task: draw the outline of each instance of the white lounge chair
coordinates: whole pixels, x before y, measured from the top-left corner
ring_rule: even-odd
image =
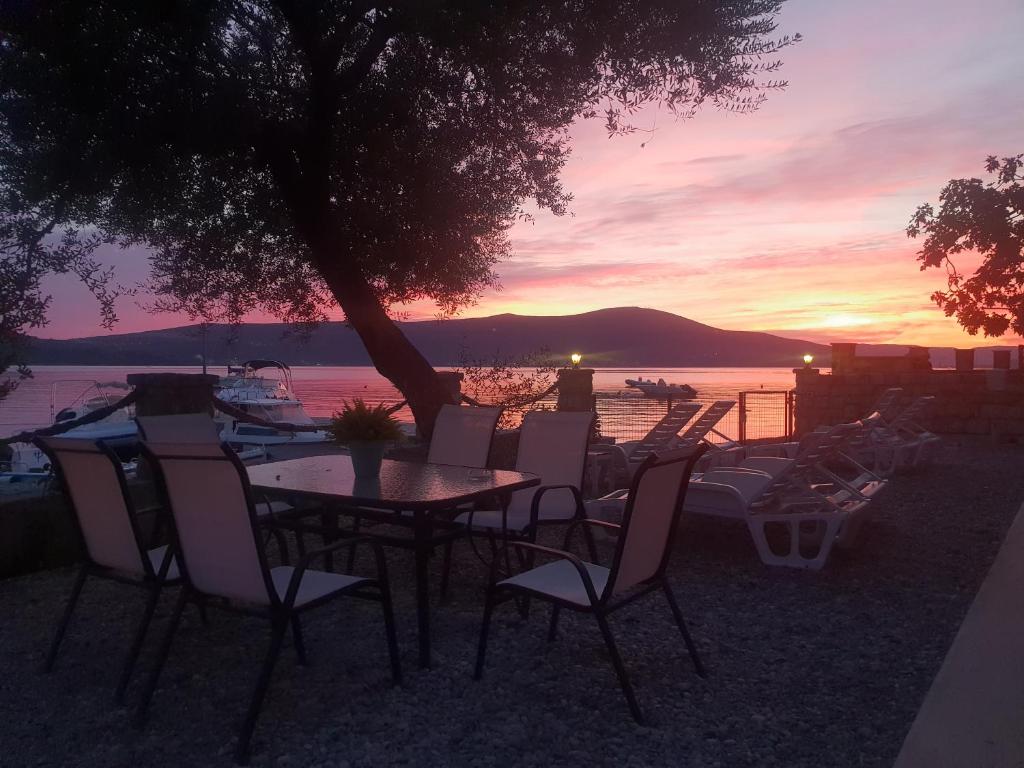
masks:
[[[872,431],[865,442],[879,472],[888,475],[900,470],[922,466],[931,460],[934,448],[941,440],[938,436],[921,426],[920,422],[934,405],[935,397],[926,395],[915,398],[908,406],[897,413],[891,419],[880,421]]]
[[[628,484],[640,465],[651,453],[668,450],[678,445],[681,439],[679,433],[701,409],[700,403],[689,401],[682,401],[671,407],[666,415],[640,440],[619,442],[615,444],[596,444],[590,447],[594,454],[604,454],[610,456],[610,470],[605,482],[610,482],[612,488],[618,488]],[[591,477],[591,492],[598,493],[600,484],[597,477]],[[596,474],[599,465],[596,461],[591,467]]]
[[[859,422],[835,427],[807,444],[796,459],[758,459],[756,465],[712,470],[691,481],[684,512],[745,520],[762,561],[770,565],[781,565],[818,570],[825,565],[833,545],[852,545],[871,500],[885,485],[885,481],[873,475],[847,480],[831,469],[846,460],[840,450],[842,442],[850,433],[864,427]],[[782,553],[772,550],[767,534],[768,526],[780,526],[788,532],[788,545]]]
[[[682,401],[671,407],[665,416],[639,441],[626,441],[615,445],[624,455],[625,459],[631,466],[631,475],[649,454],[669,449],[681,430],[701,409],[700,403],[689,401]]]
[[[591,520],[577,520],[567,533],[562,551],[528,542],[509,541],[507,545],[527,553],[531,562],[535,556],[555,558],[551,561],[499,581],[493,567],[486,598],[474,677],[479,680],[483,673],[492,613],[496,606],[515,597],[535,598],[553,604],[548,642],[555,640],[560,609],[565,609],[593,614],[601,632],[631,713],[639,724],[645,722],[606,617],[616,610],[658,589],[663,592],[698,674],[703,677],[705,673],[666,575],[679,514],[687,489],[687,481],[697,458],[707,447],[699,446],[647,457],[635,475],[621,525]],[[584,561],[567,551],[573,531],[580,524],[586,529],[597,527],[617,532],[618,540],[610,568]]]
[[[673,447],[690,447],[702,441],[706,442],[710,450],[723,450],[738,444],[730,438],[715,429],[719,423],[732,409],[736,405],[736,401],[730,400],[721,400],[714,402],[704,410],[696,420],[676,440],[672,441]],[[707,439],[712,433],[725,441],[721,444],[715,443]]]
[[[338,549],[353,546],[359,539],[346,539],[304,555],[297,566],[269,566],[260,543],[260,529],[245,468],[229,447],[200,444],[170,444],[142,443],[143,454],[158,471],[158,477],[174,521],[177,551],[184,583],[136,714],[135,723],[139,728],[144,723],[152,695],[166,661],[185,603],[190,600],[270,620],[271,640],[241,731],[235,753],[237,763],[247,763],[251,738],[287,629],[291,627],[298,660],[305,664],[306,656],[299,615],[344,595],[381,602],[392,674],[396,684],[402,681],[385,559],[379,543],[371,539],[361,540],[374,550],[377,572],[376,579],[310,569],[312,562]]]
[[[180,581],[178,565],[167,546],[148,548],[143,540],[119,458],[101,443],[78,439],[56,438],[37,438],[34,444],[47,455],[60,480],[66,500],[70,507],[85,559],[76,576],[66,608],[56,630],[44,664],[44,672],[52,671],[63,638],[87,578],[93,576],[139,587],[147,593],[145,607],[127,654],[116,689],[115,700],[121,704],[163,587]]]

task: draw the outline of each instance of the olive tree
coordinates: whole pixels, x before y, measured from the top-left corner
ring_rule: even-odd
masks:
[[[0,167],[24,201],[59,197],[66,221],[91,226],[125,244],[144,244],[152,253],[153,287],[165,305],[208,318],[266,309],[287,320],[314,320],[336,304],[359,335],[377,369],[405,395],[421,428],[428,433],[447,392],[424,357],[406,339],[388,313],[415,299],[432,299],[443,313],[452,313],[495,284],[494,264],[511,256],[508,230],[534,206],[562,215],[571,199],[558,178],[570,150],[568,127],[578,119],[601,117],[612,134],[632,131],[631,115],[652,106],[686,118],[705,103],[736,111],[754,110],[772,87],[776,52],[795,40],[774,34],[781,0],[655,0],[599,1],[427,0],[381,3],[358,0],[180,0],[169,2],[51,0],[3,3],[0,15]]]

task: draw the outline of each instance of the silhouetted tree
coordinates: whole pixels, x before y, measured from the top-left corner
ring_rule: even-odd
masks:
[[[686,117],[706,102],[737,111],[753,110],[777,81],[760,81],[779,66],[769,57],[793,40],[771,38],[780,0],[489,1],[465,0],[377,3],[352,0],[182,0],[156,3],[133,0],[10,2],[0,5],[0,166],[26,200],[55,195],[64,201],[67,221],[91,224],[123,241],[151,247],[155,289],[165,305],[209,318],[264,308],[288,320],[313,320],[335,300],[360,336],[376,367],[406,395],[421,428],[428,433],[446,392],[431,367],[388,317],[389,308],[426,297],[451,313],[496,282],[492,266],[510,255],[507,231],[530,202],[561,215],[570,199],[557,178],[569,152],[567,128],[577,118],[602,115],[611,133],[630,132],[629,115],[651,104]]]
[[[940,192],[938,213],[929,203],[918,208],[907,229],[908,237],[926,236],[918,256],[922,270],[931,267],[944,267],[948,274],[948,290],[935,292],[932,297],[948,316],[953,316],[972,336],[980,330],[987,336],[1001,336],[1009,329],[1019,335],[1024,335],[1024,189],[1023,183],[1024,154],[1001,158],[988,156],[985,170],[996,177],[988,184],[977,178],[951,180]],[[968,259],[980,257],[982,262],[969,277],[959,270],[953,259],[963,253]]]
[[[75,274],[98,299],[103,325],[109,328],[115,323],[114,302],[118,292],[111,283],[112,273],[93,258],[93,251],[105,241],[96,232],[84,233],[73,227],[60,226],[60,212],[25,207],[19,204],[15,195],[0,183],[0,376],[14,368],[16,372],[0,379],[0,400],[7,396],[29,372],[24,364],[27,344],[26,331],[45,327],[51,298],[43,288],[43,280],[50,275]]]

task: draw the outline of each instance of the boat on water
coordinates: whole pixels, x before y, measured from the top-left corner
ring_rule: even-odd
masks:
[[[626,379],[625,382],[627,386],[640,391],[646,397],[665,399],[691,399],[697,396],[697,391],[691,386],[684,384],[666,383],[663,378],[659,378],[656,382],[649,379],[645,381],[642,377],[638,379]]]
[[[301,401],[294,395],[290,368],[280,361],[264,359],[248,360],[240,366],[228,366],[228,374],[220,380],[216,393],[218,398],[248,414],[269,422],[308,426],[319,426],[305,411]],[[312,431],[291,431],[248,423],[218,412],[216,418],[222,425],[221,438],[230,444],[267,446],[287,444],[320,443],[330,440],[330,434],[322,428]]]
[[[63,379],[52,383],[50,395],[50,420],[53,425],[71,422],[117,403],[129,389],[125,382],[101,382],[93,380]],[[60,436],[75,439],[102,440],[125,459],[131,458],[138,440],[133,405],[118,409],[99,421],[70,429]],[[49,477],[50,464],[48,457],[34,445],[29,443],[13,443],[9,445],[10,453],[0,463],[0,483],[44,483]],[[126,468],[134,469],[134,462],[126,462]],[[77,393],[68,398],[68,389]],[[58,407],[58,401],[65,404]]]
[[[311,426],[316,424],[305,412],[301,402],[292,391],[290,368],[278,361],[252,360],[240,366],[229,366],[227,375],[220,379],[216,390],[219,398],[248,413],[268,421]],[[101,382],[90,380],[59,380],[51,385],[50,422],[55,425],[73,421],[114,404],[128,391],[128,385],[123,382]],[[256,462],[268,460],[266,446],[323,443],[331,439],[327,431],[298,432],[281,430],[243,422],[217,412],[216,419],[221,426],[221,439],[234,447],[243,461]],[[137,453],[138,436],[134,406],[128,405],[95,422],[79,426],[62,433],[60,437],[89,440],[102,440],[120,455],[129,474],[135,469],[133,459]],[[12,443],[7,457],[0,457],[0,483],[42,482],[49,477],[50,464],[48,457],[31,443]],[[76,393],[69,400],[67,394],[69,386]],[[271,369],[279,372],[279,376],[265,375]]]

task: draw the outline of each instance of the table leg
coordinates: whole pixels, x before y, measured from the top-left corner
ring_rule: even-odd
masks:
[[[413,527],[414,535],[415,571],[417,607],[419,658],[420,667],[426,669],[431,667],[430,613],[428,565],[432,550],[432,531],[431,520],[426,512],[419,510],[414,513]]]

